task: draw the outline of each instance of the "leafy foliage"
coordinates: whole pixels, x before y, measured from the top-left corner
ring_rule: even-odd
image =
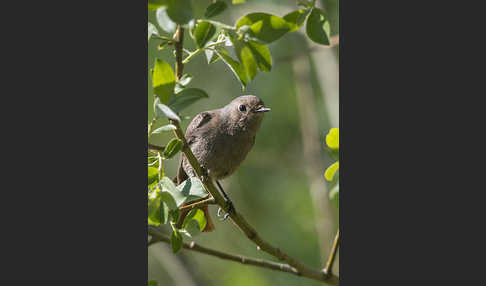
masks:
[[[339,154],[339,128],[331,128],[325,139],[329,152],[332,156],[336,156],[335,153]],[[324,176],[328,181],[334,181],[334,177],[337,172],[338,174],[339,166],[339,159],[338,161],[329,166],[325,171]],[[337,178],[335,185],[330,189],[329,196],[331,200],[338,196],[339,192],[339,179]]]

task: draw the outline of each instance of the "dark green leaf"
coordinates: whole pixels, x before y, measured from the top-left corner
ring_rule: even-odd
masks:
[[[215,52],[223,61],[230,69],[234,74],[240,83],[242,87],[242,90],[245,90],[248,81],[245,69],[244,68],[240,63],[236,61],[228,55],[228,52],[224,49],[215,49]]]
[[[290,31],[291,32],[298,30],[304,23],[306,18],[310,11],[310,10],[305,9],[301,9],[292,12],[284,16],[283,19],[289,23],[292,28]]]
[[[164,7],[156,10],[156,18],[159,25],[164,31],[171,34],[175,33],[177,26],[177,24],[171,20],[167,14],[167,9],[168,8]]]
[[[148,40],[150,40],[150,39],[153,34],[158,35],[159,35],[158,32],[157,28],[152,23],[148,22]]]
[[[248,45],[251,50],[258,65],[258,68],[263,72],[268,72],[271,70],[272,66],[272,60],[271,55],[269,50],[266,45],[259,44],[255,42],[250,41],[249,40]]]
[[[177,253],[181,248],[182,246],[182,237],[178,231],[174,229],[171,236],[171,245],[173,253]]]
[[[179,191],[180,194],[185,197],[184,201],[180,203],[182,204],[184,202],[188,202],[196,200],[207,197],[208,195],[201,181],[196,177],[191,177],[186,180],[176,187]],[[178,201],[178,205],[180,205],[179,203]]]
[[[175,76],[173,71],[170,65],[166,61],[159,59],[155,60],[154,68],[152,74],[152,83],[154,90],[155,95],[160,98],[161,103],[166,104],[169,100],[174,92],[175,82]]]
[[[165,104],[157,103],[156,102],[155,107],[156,118],[160,118],[164,116],[168,117],[170,119],[181,122],[180,121],[180,119],[178,115],[167,106]]]
[[[149,280],[148,282],[148,286],[158,286],[158,282],[155,280]]]
[[[152,184],[154,181],[158,181],[159,174],[159,170],[156,168],[152,167],[148,167],[148,185]]]
[[[195,102],[203,98],[207,98],[209,97],[207,93],[203,90],[198,88],[185,88],[173,97],[169,103],[169,107],[175,111],[175,112],[179,112],[181,111]]]
[[[225,2],[221,1],[217,1],[214,3],[210,4],[207,8],[204,16],[207,18],[210,18],[215,16],[221,13],[227,8],[227,4]]]
[[[207,42],[213,37],[216,31],[216,30],[215,26],[210,23],[206,21],[202,21],[198,23],[197,23],[194,29],[192,30],[191,31],[191,35],[194,39],[198,48],[200,48],[204,47]]]
[[[178,209],[177,203],[176,202],[170,193],[166,191],[162,191],[160,195],[161,199],[167,206],[170,211]]]
[[[148,0],[148,9],[149,11],[158,9],[159,8],[167,5],[168,4],[168,0]]]
[[[169,124],[158,128],[151,133],[154,134],[158,134],[163,132],[167,132],[171,131],[176,130],[176,126],[172,125],[173,124]]]
[[[250,26],[249,32],[250,36],[255,38],[266,43],[272,42],[278,39],[291,30],[294,27],[288,23],[283,19],[277,16],[265,13],[251,13],[242,17],[237,21],[236,28],[238,29],[243,26]]]
[[[173,138],[167,145],[165,149],[163,154],[165,159],[170,159],[180,151],[182,147],[182,142],[181,140],[177,138]]]
[[[306,32],[309,38],[313,41],[319,44],[326,45],[330,45],[330,25],[327,17],[322,10],[317,8],[313,8],[307,20],[306,28]]]
[[[189,21],[193,19],[193,13],[191,0],[168,0],[169,4],[167,8],[167,14],[170,19],[174,22],[180,24],[185,24],[189,23]]]

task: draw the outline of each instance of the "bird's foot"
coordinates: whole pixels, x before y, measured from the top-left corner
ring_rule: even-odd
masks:
[[[233,204],[230,200],[227,200],[226,203],[226,212],[220,220],[221,221],[225,221],[229,217],[230,213],[231,212],[235,210]],[[221,207],[219,208],[218,209],[217,216],[220,217],[222,216],[222,213],[223,211]]]

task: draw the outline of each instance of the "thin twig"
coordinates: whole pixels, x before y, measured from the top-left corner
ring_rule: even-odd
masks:
[[[197,245],[194,241],[190,243],[183,243],[183,248],[194,251],[228,260],[250,265],[266,268],[279,271],[291,273],[299,276],[299,272],[294,268],[287,264],[278,263],[266,260],[260,259],[251,258],[240,255],[236,255],[227,253],[220,251],[208,248]],[[156,240],[152,243],[159,242],[163,242],[170,243],[170,238],[159,231],[155,228],[149,227],[149,232]]]
[[[216,204],[215,200],[213,198],[209,198],[189,205],[183,206],[178,209],[183,210],[191,210],[198,207],[203,207],[201,206]]]
[[[332,267],[335,260],[336,254],[339,246],[340,236],[340,235],[339,228],[336,234],[331,252],[325,268],[324,271],[327,274],[325,275],[329,275],[332,271]]]
[[[260,249],[277,258],[284,261],[297,270],[298,275],[313,279],[320,281],[325,281],[332,285],[339,285],[339,278],[333,275],[327,275],[321,270],[310,268],[300,262],[274,246],[262,239],[253,227],[232,207],[228,214],[233,221],[245,234],[250,240],[260,247]],[[202,177],[202,172],[201,167],[188,145],[181,127],[178,121],[170,120],[170,123],[176,126],[174,133],[183,143],[183,151],[186,157],[197,176],[202,182],[205,188],[212,196],[220,207],[226,210],[230,207],[216,188],[211,179],[206,176]],[[182,75],[183,65],[182,60],[183,36],[183,30],[179,24],[174,38],[176,39],[175,49],[176,47],[176,62],[175,66],[176,74],[176,79],[179,80]]]

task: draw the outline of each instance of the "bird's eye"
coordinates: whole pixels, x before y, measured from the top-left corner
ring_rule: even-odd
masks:
[[[244,105],[240,105],[239,108],[239,110],[243,112],[244,111],[246,111],[246,106]]]

